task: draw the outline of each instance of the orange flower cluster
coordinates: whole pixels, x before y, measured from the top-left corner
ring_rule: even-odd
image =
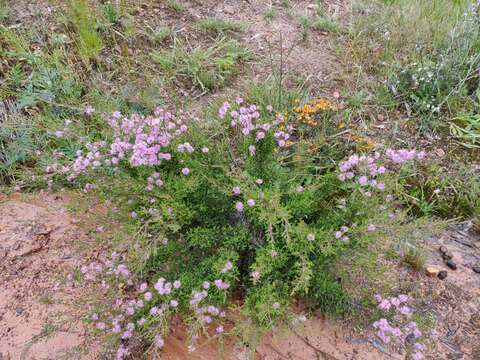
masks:
[[[376,146],[375,142],[369,137],[364,137],[356,135],[352,135],[351,138],[351,139],[357,143],[357,148],[360,150],[371,150],[375,148]]]
[[[324,99],[319,99],[301,106],[293,107],[293,112],[297,114],[296,118],[296,122],[302,123],[309,126],[313,126],[317,125],[317,121],[315,120],[315,116],[318,112],[328,110],[334,110],[335,108],[330,102]]]

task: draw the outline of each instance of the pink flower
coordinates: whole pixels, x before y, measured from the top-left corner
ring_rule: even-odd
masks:
[[[358,179],[358,183],[362,186],[363,186],[367,185],[368,181],[367,177],[366,176],[362,176]]]
[[[268,112],[272,112],[273,110],[273,109],[272,105],[267,105],[266,109]]]
[[[377,184],[377,188],[381,191],[384,191],[385,189],[385,184],[382,182],[381,182]]]
[[[254,145],[250,145],[248,148],[250,156],[255,156],[256,152],[256,147]]]
[[[232,189],[234,190],[232,190],[235,195],[239,195],[241,192],[241,191],[240,187],[237,186]]]
[[[207,147],[203,147],[202,149],[202,153],[207,154],[209,153],[209,148]]]
[[[251,207],[255,206],[255,200],[253,199],[248,199],[247,202],[248,206]]]
[[[220,325],[220,327],[219,325],[216,329],[216,333],[219,334],[223,333],[224,331],[224,327]]]
[[[263,183],[263,179],[256,179],[255,181],[257,185],[262,185]]]
[[[164,341],[162,337],[160,336],[162,335],[156,335],[155,338],[155,344],[158,348],[162,348],[164,345]]]
[[[178,301],[176,300],[172,300],[171,299],[170,304],[172,307],[177,307],[178,305]]]
[[[189,168],[186,167],[181,170],[182,174],[186,176],[189,175],[190,171]]]
[[[152,294],[151,292],[147,292],[144,294],[144,298],[146,301],[150,301],[152,298]]]
[[[383,299],[385,300],[382,300],[378,306],[378,307],[380,310],[384,310],[385,311],[390,309],[391,308],[391,304],[387,299]]]
[[[417,351],[413,354],[412,355],[411,359],[414,360],[420,360],[424,359],[424,358],[423,354]]]
[[[335,237],[336,239],[340,239],[342,236],[343,235],[341,231],[337,231],[336,233],[335,231]]]
[[[311,233],[310,232],[307,236],[307,240],[310,241],[314,241],[315,239],[315,235]]]
[[[372,232],[376,230],[376,226],[373,224],[369,224],[367,229],[368,229],[369,232]]]
[[[204,281],[202,285],[202,286],[204,289],[208,289],[210,287],[210,283],[208,281]]]
[[[179,289],[181,286],[181,282],[179,280],[175,280],[177,281],[174,281],[173,286],[175,289]]]
[[[237,202],[235,206],[235,207],[238,212],[242,212],[244,208],[244,206],[242,202]]]
[[[95,110],[92,106],[88,105],[90,106],[85,107],[84,112],[86,115],[90,115],[94,113],[95,111]]]
[[[224,267],[222,271],[222,273],[226,273],[227,272],[233,268],[233,264],[231,262],[227,262]]]
[[[251,274],[252,277],[254,281],[258,280],[260,277],[260,273],[257,271],[253,271]]]
[[[100,330],[105,330],[106,326],[106,324],[102,322],[98,322],[96,325],[96,328]]]

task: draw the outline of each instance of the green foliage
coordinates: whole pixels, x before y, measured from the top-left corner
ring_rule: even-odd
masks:
[[[411,213],[417,216],[440,216],[448,219],[455,217],[469,218],[473,215],[480,213],[480,177],[477,169],[473,168],[467,164],[463,164],[459,161],[454,168],[449,168],[436,163],[432,163],[427,166],[419,166],[415,170],[405,175],[402,180],[404,191],[404,202],[410,206]]]
[[[182,41],[175,39],[173,49],[168,51],[156,51],[151,54],[152,58],[159,66],[167,80],[184,80],[185,78],[193,85],[203,90],[210,90],[221,87],[236,73],[239,64],[250,57],[250,51],[240,46],[238,42],[234,40],[227,40],[223,38],[215,41],[213,45],[207,48],[201,47],[197,47],[193,49],[188,49]]]
[[[405,110],[408,116],[416,116],[420,118],[418,129],[423,130],[438,127],[440,119],[459,116],[459,114],[471,112],[475,99],[479,81],[478,69],[480,65],[480,28],[478,4],[471,0],[451,1],[421,1],[415,2],[399,0],[399,1],[367,2],[360,1],[356,3],[357,11],[368,14],[354,23],[352,43],[347,55],[367,72],[376,74],[377,79],[387,78],[386,87],[391,93],[398,106]]]
[[[37,148],[37,143],[31,121],[19,114],[14,113],[4,115],[5,117],[0,119],[0,184],[7,184],[19,177],[18,172],[20,166],[25,165],[35,157],[34,152]]]
[[[177,1],[175,0],[165,0],[165,4],[167,7],[169,9],[175,12],[180,13],[185,11],[185,7]]]
[[[104,18],[108,24],[115,24],[119,22],[121,14],[119,8],[113,4],[111,3],[107,3],[102,6],[102,14]]]
[[[311,26],[314,30],[333,33],[344,33],[345,29],[337,22],[333,20],[326,18],[320,18],[316,20],[315,20]]]
[[[0,21],[5,21],[8,19],[9,13],[9,7],[7,1],[8,0],[0,0]]]
[[[150,36],[151,40],[157,43],[160,43],[168,39],[173,39],[175,35],[175,31],[173,27],[166,26],[162,26],[153,31],[152,32]]]
[[[79,55],[83,61],[87,62],[91,60],[96,60],[100,53],[103,47],[103,41],[97,31],[97,25],[93,14],[92,14],[87,0],[71,0],[69,9],[70,11],[71,20],[74,26],[76,35],[76,42]],[[113,15],[110,11],[109,15]]]

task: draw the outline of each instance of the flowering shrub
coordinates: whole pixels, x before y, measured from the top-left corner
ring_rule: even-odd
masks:
[[[136,330],[160,349],[168,332],[168,317],[180,310],[190,328],[189,347],[193,351],[201,334],[220,336],[228,329],[224,321],[226,309],[234,295],[241,298],[246,314],[261,327],[269,328],[284,317],[293,298],[301,297],[326,310],[341,312],[348,308],[348,297],[336,281],[333,266],[345,249],[365,246],[382,225],[389,203],[388,184],[390,179],[403,163],[424,159],[425,153],[405,150],[388,150],[370,155],[352,155],[336,167],[334,163],[320,168],[318,156],[304,156],[300,150],[311,140],[299,138],[296,127],[282,114],[277,114],[271,106],[248,105],[239,97],[235,102],[225,102],[219,109],[214,125],[210,128],[159,109],[151,116],[113,114],[105,117],[111,135],[92,142],[85,142],[71,162],[51,164],[48,170],[63,174],[68,180],[90,189],[93,175],[104,174],[108,191],[130,215],[131,221],[145,229],[147,234],[140,257],[142,276],[136,275],[136,281],[124,265],[107,262],[100,268],[93,266],[93,272],[106,268],[107,273],[124,278],[133,298],[116,302],[118,312],[96,323],[96,328],[116,333],[121,344],[117,358],[122,358],[128,351],[128,340]],[[85,277],[94,276],[88,268]],[[321,103],[326,110],[331,105]],[[65,128],[61,136],[70,132]]]

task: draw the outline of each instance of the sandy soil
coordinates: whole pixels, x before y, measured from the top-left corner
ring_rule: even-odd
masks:
[[[65,208],[66,203],[62,196],[41,195],[26,201],[20,195],[3,200],[0,205],[0,359],[94,359],[94,355],[82,355],[81,349],[85,339],[85,330],[79,318],[81,311],[76,304],[82,290],[64,283],[68,273],[80,264],[81,260],[78,253],[76,243],[85,238],[85,234],[77,227]]]

